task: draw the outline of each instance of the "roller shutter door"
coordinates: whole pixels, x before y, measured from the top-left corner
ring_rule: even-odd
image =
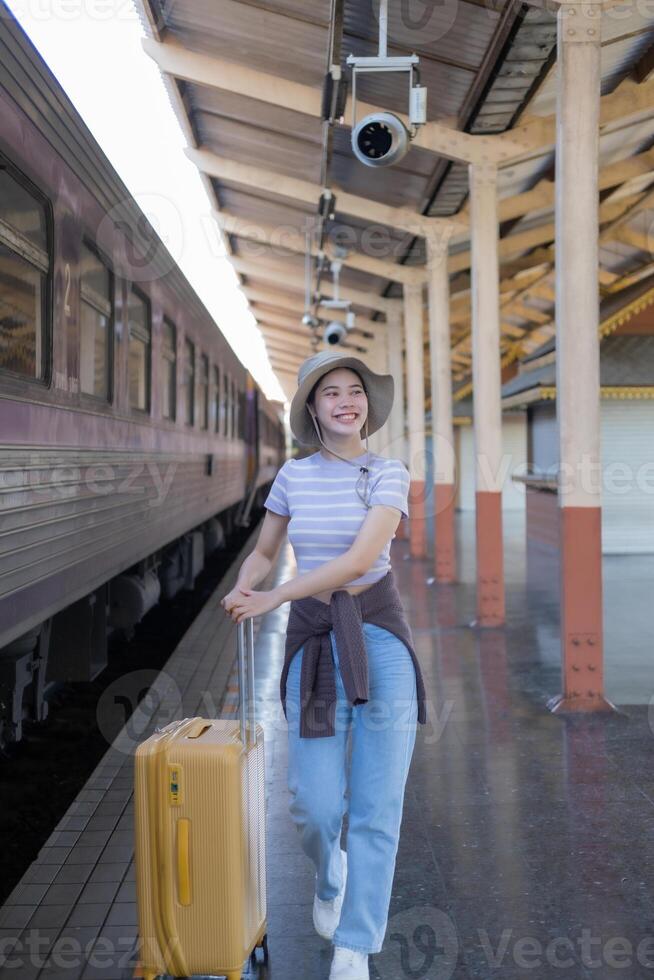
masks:
[[[602,465],[604,473],[602,492],[602,549],[604,554],[637,553],[654,553],[654,401],[602,401]]]

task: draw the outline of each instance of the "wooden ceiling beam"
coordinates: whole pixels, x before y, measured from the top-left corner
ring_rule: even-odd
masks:
[[[290,370],[295,372],[297,378],[297,370],[305,358],[301,357],[297,358],[272,350],[267,350],[267,355],[272,365],[277,366],[282,365]]]
[[[612,234],[612,238],[639,250],[645,252],[650,253],[652,248],[652,237],[647,234],[628,227],[620,227]]]
[[[282,310],[287,310],[299,313],[301,316],[304,311],[304,302],[298,297],[290,293],[282,293],[264,288],[256,288],[246,285],[241,288],[246,297],[251,304],[259,304]]]
[[[554,209],[555,187],[553,181],[543,178],[531,189],[525,192],[501,199],[498,203],[498,219],[500,224],[506,221],[514,220],[532,212],[546,208]],[[637,178],[645,177],[654,170],[654,149],[649,149],[625,160],[621,160],[600,168],[598,175],[599,190],[601,191],[622,185]],[[467,202],[456,217],[463,221],[469,221],[469,205]]]
[[[498,253],[500,261],[511,258],[519,252],[528,250],[547,243],[553,243],[555,238],[555,225],[553,221],[546,222],[521,232],[519,231],[500,239],[498,243]],[[610,221],[622,214],[633,202],[631,198],[626,198],[618,201],[607,201],[599,204],[599,215],[600,221]],[[471,250],[466,250],[450,256],[448,263],[448,270],[451,275],[470,268],[471,258]]]
[[[289,326],[287,330],[282,326],[266,322],[260,323],[260,329],[266,341],[269,338],[285,342],[291,344],[299,344],[305,346],[311,342],[311,335],[307,329],[306,333]]]
[[[638,214],[651,208],[654,204],[654,188],[641,195],[618,216],[604,225],[601,229],[599,235],[599,240],[600,244],[613,239],[618,234],[625,229],[628,222]],[[648,236],[644,236],[646,241],[649,238],[649,248],[644,250],[651,251],[652,239]]]
[[[281,174],[275,171],[242,163],[217,154],[205,148],[185,147],[185,153],[201,172],[213,177],[277,196],[317,206],[323,189],[318,184]],[[336,185],[332,185],[331,190],[335,196],[335,212],[346,214],[371,223],[380,224],[415,235],[429,238],[445,233],[449,234],[464,230],[469,222],[462,223],[457,218],[432,218],[426,217],[406,207],[394,207],[363,197],[348,193]]]
[[[300,363],[313,352],[314,348],[309,345],[296,349],[290,349],[284,345],[282,341],[275,341],[266,338],[266,350],[288,358],[293,361]]]
[[[301,254],[305,254],[307,244],[305,235],[299,230],[286,225],[277,227],[263,224],[240,218],[236,215],[225,211],[215,211],[214,215],[224,233],[266,245],[273,249]],[[373,276],[411,285],[419,285],[426,283],[427,271],[425,266],[420,267],[401,265],[393,261],[370,257],[358,252],[351,252],[341,259],[344,266]],[[314,245],[311,249],[311,255],[318,256],[318,250]],[[330,259],[337,257],[327,248],[326,253]]]
[[[253,280],[260,280],[274,284],[282,288],[294,289],[303,296],[305,288],[304,277],[301,273],[295,273],[281,262],[259,262],[237,256],[232,256],[230,261],[236,271],[243,275],[251,276]],[[366,308],[387,314],[400,310],[402,305],[401,301],[382,297],[372,292],[357,289],[341,284],[340,292],[356,306]],[[324,276],[320,288],[321,295],[328,297],[333,297],[333,286]]]
[[[294,317],[292,313],[287,313],[262,309],[256,306],[251,310],[256,319],[283,326],[287,325],[298,327],[301,323],[301,317]],[[375,321],[362,316],[356,316],[353,330],[363,335],[378,332],[380,327],[386,325],[381,321]],[[345,316],[337,311],[324,311],[319,318],[324,326],[333,321],[345,324],[346,320]],[[303,325],[300,327],[308,333],[308,329]]]
[[[296,372],[300,365],[307,358],[311,356],[315,353],[315,349],[308,349],[306,353],[296,356],[282,350],[277,347],[269,346],[266,349],[269,359],[278,363],[285,363],[295,368]]]
[[[654,42],[646,50],[632,70],[632,74],[639,84],[643,82],[651,80],[654,76]]]
[[[600,132],[604,129],[621,123],[625,125],[642,117],[647,118],[654,114],[654,76],[640,84],[627,76],[614,91],[601,97],[600,104]],[[556,114],[524,117],[517,126],[505,133],[498,134],[495,138],[501,142],[506,138],[513,144],[517,141],[530,148],[523,156],[529,157],[536,152],[541,153],[554,148],[556,136]],[[518,154],[511,157],[511,163],[517,162],[522,156]]]
[[[158,41],[145,36],[140,42],[147,55],[152,58],[164,74],[195,84],[227,91],[313,117],[322,118],[322,93],[320,88],[297,82],[209,54],[190,50],[171,37]],[[498,161],[507,161],[518,154],[529,152],[532,143],[510,138],[510,134],[500,142],[497,135],[471,135],[433,120],[419,127],[412,144],[449,159],[468,163]],[[358,118],[387,109],[357,100]],[[344,114],[345,120],[352,117],[352,98],[348,96]],[[410,125],[406,114],[395,113],[406,125]]]
[[[552,316],[537,308],[529,306],[524,302],[524,296],[520,299],[511,299],[502,310],[504,316],[508,313],[519,317],[530,322],[543,325],[550,322]]]

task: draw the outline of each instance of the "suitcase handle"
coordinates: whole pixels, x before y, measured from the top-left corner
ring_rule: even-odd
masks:
[[[201,720],[194,725],[185,735],[186,738],[199,738],[204,732],[212,727],[212,725],[210,721]]]
[[[254,673],[254,619],[250,617],[238,623],[237,634],[237,646],[239,697],[239,713],[241,738],[242,744],[250,749],[256,742],[255,694]],[[246,706],[247,708],[247,725],[246,722]],[[247,670],[245,663],[247,657]]]

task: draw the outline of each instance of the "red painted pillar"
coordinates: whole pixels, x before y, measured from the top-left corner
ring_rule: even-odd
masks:
[[[448,246],[451,230],[444,228],[427,240],[429,263],[429,326],[431,379],[432,451],[434,461],[434,572],[438,583],[451,583],[456,580],[455,501],[456,496],[454,438],[452,418],[452,388],[451,361],[448,259]]]
[[[603,665],[600,419],[598,247],[598,149],[601,78],[600,66],[601,10],[600,3],[563,3],[558,9],[558,66],[555,223],[556,235],[557,416],[559,432],[559,505],[560,509],[562,693],[548,703],[553,711],[606,711],[615,708],[604,698]]]
[[[405,433],[406,423],[405,412],[405,388],[403,362],[403,340],[402,301],[390,301],[386,316],[387,322],[386,331],[388,358],[388,366],[387,370],[393,373],[395,381],[395,393],[393,405],[388,424],[390,444],[390,455],[406,462],[407,452]],[[406,540],[408,536],[406,527],[407,521],[401,521],[397,528],[396,535],[396,540]]]
[[[501,481],[502,438],[498,263],[497,170],[492,164],[470,164],[470,184],[472,299],[473,403],[474,442],[475,446],[477,601],[477,626],[499,626],[505,622]]]
[[[411,558],[427,558],[425,495],[426,490],[425,405],[423,336],[423,286],[404,284],[404,295],[407,372],[409,460],[408,467],[411,478],[409,497],[410,516],[409,523],[409,547]]]

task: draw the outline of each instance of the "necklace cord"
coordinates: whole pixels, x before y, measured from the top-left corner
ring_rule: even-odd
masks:
[[[365,431],[366,453],[366,461],[364,465],[353,462],[337,453],[332,449],[326,446],[320,432],[318,420],[314,413],[310,413],[320,442],[325,449],[342,460],[353,466],[358,466],[360,470],[360,475],[355,486],[356,492],[368,510],[371,506],[368,500],[369,467],[370,457],[368,439],[368,419],[367,415],[364,425]],[[359,485],[362,475],[364,479],[363,497],[359,491]]]

